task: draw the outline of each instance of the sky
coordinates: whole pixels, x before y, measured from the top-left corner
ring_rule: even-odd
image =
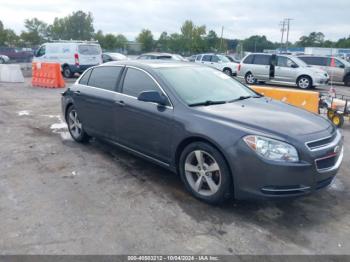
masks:
[[[290,35],[289,39],[294,42],[302,36],[314,31],[320,31],[324,33],[326,39],[334,40],[350,36],[350,0],[209,0],[97,0],[30,0],[0,0],[0,19],[6,28],[10,28],[19,33],[24,29],[24,19],[36,17],[48,23],[52,23],[55,17],[62,17],[80,9],[86,12],[92,12],[94,19],[94,27],[96,31],[100,29],[105,33],[124,34],[129,40],[133,40],[143,28],[150,29],[156,39],[164,31],[171,33],[179,32],[181,25],[185,20],[190,19],[197,25],[206,25],[207,30],[215,30],[219,36],[223,25],[224,29],[224,38],[243,39],[255,34],[264,35],[270,40],[279,42],[281,38],[280,22],[285,18],[291,18]]]

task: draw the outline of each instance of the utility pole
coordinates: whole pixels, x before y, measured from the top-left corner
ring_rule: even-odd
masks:
[[[287,32],[286,47],[286,52],[288,50],[288,46],[289,36],[290,25],[290,21],[294,19],[288,18],[285,19],[285,20],[287,24]]]
[[[286,20],[284,18],[284,20],[280,22],[281,30],[281,51],[283,47],[284,30],[285,31]]]
[[[220,49],[220,53],[222,49],[220,48],[222,48],[223,40],[223,34],[224,28],[222,25],[221,35],[220,46],[219,51]]]

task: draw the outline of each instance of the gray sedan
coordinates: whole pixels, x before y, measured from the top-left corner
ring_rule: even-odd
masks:
[[[73,139],[79,142],[87,142],[91,136],[104,139],[128,151],[151,161],[179,174],[188,190],[196,197],[209,203],[215,204],[233,196],[238,199],[247,198],[275,198],[301,196],[330,185],[339,168],[343,157],[342,135],[329,121],[301,109],[261,96],[237,81],[217,70],[200,65],[190,63],[159,61],[124,61],[105,64],[87,70],[62,96],[62,109]]]

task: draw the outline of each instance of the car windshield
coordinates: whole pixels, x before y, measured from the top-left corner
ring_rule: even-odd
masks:
[[[339,59],[346,67],[350,67],[350,63],[344,59],[340,58],[336,58]]]
[[[218,103],[222,103],[231,102],[242,99],[242,98],[257,97],[258,95],[247,87],[218,70],[212,68],[199,66],[187,66],[183,67],[164,67],[156,69],[157,71],[163,78],[175,91],[178,95],[186,104],[191,105],[201,104],[208,105]]]
[[[99,55],[101,51],[100,50],[99,46],[95,45],[88,45],[84,44],[86,45],[80,45],[78,46],[78,50],[79,54],[84,55]]]
[[[231,62],[226,56],[222,55],[217,55],[221,61],[226,63]]]

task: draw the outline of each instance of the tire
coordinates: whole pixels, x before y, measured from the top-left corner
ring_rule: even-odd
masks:
[[[297,82],[296,83],[299,88],[304,89],[311,89],[313,85],[312,83],[312,79],[308,76],[300,76],[297,80]]]
[[[5,64],[5,60],[2,58],[0,58],[0,64]]]
[[[69,132],[71,136],[75,141],[80,143],[84,143],[88,142],[90,138],[86,132],[84,130],[83,124],[81,123],[79,119],[78,114],[74,105],[71,105],[68,109],[66,113],[66,120],[68,127]]]
[[[332,121],[332,119],[335,113],[332,109],[328,109],[327,112],[327,118]]]
[[[179,162],[179,170],[181,178],[187,190],[196,198],[209,204],[215,205],[219,204],[228,199],[233,195],[232,177],[225,159],[219,151],[208,143],[200,142],[196,142],[188,145],[181,154]],[[198,157],[203,160],[201,165],[198,161]],[[211,169],[214,171],[207,171]]]
[[[63,68],[63,72],[62,72],[64,77],[66,78],[70,78],[73,77],[74,74],[69,67],[70,66],[64,66]]]
[[[232,70],[228,68],[225,68],[223,71],[226,75],[231,76],[232,76]]]
[[[349,86],[350,88],[350,75],[349,75],[345,77],[344,82],[345,86]]]
[[[344,123],[344,119],[343,115],[336,113],[334,113],[334,116],[332,118],[332,122],[337,128],[341,128],[342,127]]]
[[[246,84],[250,84],[251,85],[256,84],[257,81],[254,76],[251,72],[248,72],[245,76],[245,80]]]

